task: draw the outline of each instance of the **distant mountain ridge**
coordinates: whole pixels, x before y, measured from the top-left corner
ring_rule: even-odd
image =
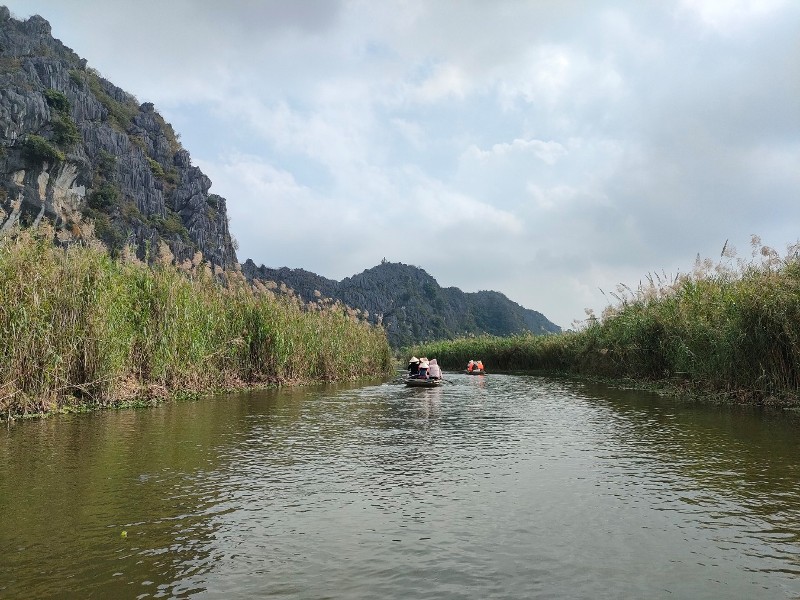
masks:
[[[561,329],[537,311],[525,308],[496,291],[464,292],[454,287],[443,288],[422,268],[401,263],[384,262],[361,273],[337,282],[305,270],[284,268],[274,269],[257,265],[249,259],[241,265],[245,277],[283,284],[294,290],[305,302],[314,302],[318,296],[331,298],[366,313],[368,321],[384,324],[390,344],[395,348],[414,343],[472,335],[488,334],[504,336],[529,332],[535,334],[558,333]]]

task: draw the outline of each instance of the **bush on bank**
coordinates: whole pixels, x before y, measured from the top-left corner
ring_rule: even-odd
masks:
[[[18,231],[0,240],[0,416],[9,417],[76,407],[102,407],[144,398],[155,399],[186,393],[196,393],[254,385],[345,380],[388,374],[393,366],[384,331],[356,318],[345,306],[329,303],[305,305],[295,297],[276,295],[262,285],[251,286],[240,273],[222,274],[226,284],[222,286],[203,263],[150,267],[134,259],[112,260],[104,249],[83,246],[57,247],[52,244],[52,230]]]
[[[754,236],[752,261],[735,260],[731,249],[723,248],[723,260],[715,265],[710,260],[698,261],[692,273],[673,278],[648,276],[646,283],[633,290],[625,286],[617,287],[616,306],[609,306],[600,319],[592,316],[575,331],[549,336],[520,336],[509,338],[479,337],[427,344],[408,349],[415,355],[435,356],[448,369],[463,369],[469,359],[482,359],[488,370],[540,370],[602,377],[668,383],[670,387],[746,403],[793,405],[800,404],[800,263],[797,245],[790,247],[783,258]]]

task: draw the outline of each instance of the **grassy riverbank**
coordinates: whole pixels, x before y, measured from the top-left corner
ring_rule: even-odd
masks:
[[[79,407],[97,407],[257,385],[343,380],[388,374],[393,368],[384,330],[368,325],[344,306],[322,300],[307,306],[291,295],[277,295],[260,284],[253,288],[240,273],[225,274],[223,287],[200,260],[182,265],[149,267],[132,258],[113,261],[103,249],[74,246],[66,250],[53,246],[51,230],[17,232],[0,240],[0,414],[2,418]]]
[[[428,344],[409,349],[416,355],[436,356],[445,368],[462,369],[470,358],[482,359],[488,370],[540,370],[618,379],[628,379],[730,401],[787,406],[800,405],[800,264],[797,245],[789,248],[785,258],[753,238],[753,260],[737,260],[728,247],[719,263],[698,260],[692,273],[673,278],[651,276],[635,290],[621,285],[613,295],[617,305],[609,306],[599,320],[592,315],[574,331],[558,335],[505,338],[482,337]]]

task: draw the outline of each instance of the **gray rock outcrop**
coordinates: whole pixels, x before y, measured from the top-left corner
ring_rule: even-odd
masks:
[[[21,22],[13,18],[6,7],[0,7],[0,234],[17,224],[30,225],[45,217],[52,221],[63,244],[96,236],[114,251],[132,245],[141,258],[154,257],[160,242],[165,242],[177,262],[194,258],[198,250],[210,264],[229,269],[238,263],[229,229],[225,198],[209,193],[212,181],[195,166],[174,132],[150,103],[139,104],[135,98],[102,77],[74,52],[52,36],[49,23],[38,15]]]

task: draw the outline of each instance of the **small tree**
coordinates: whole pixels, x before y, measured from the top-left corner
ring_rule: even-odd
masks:
[[[44,92],[45,99],[48,105],[61,114],[68,114],[70,110],[70,104],[65,94],[54,89],[49,89]]]
[[[56,148],[47,140],[41,136],[30,134],[25,139],[23,143],[23,156],[34,162],[59,162],[65,159],[64,154]]]

